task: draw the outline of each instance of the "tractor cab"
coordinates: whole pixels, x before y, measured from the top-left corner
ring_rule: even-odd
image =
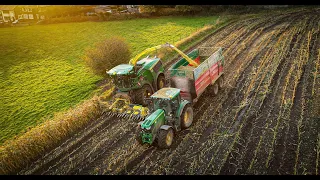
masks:
[[[165,115],[168,116],[173,116],[179,106],[181,98],[180,97],[180,89],[172,88],[163,88],[159,90],[150,97],[151,103],[149,109],[153,110],[162,109],[165,111]]]

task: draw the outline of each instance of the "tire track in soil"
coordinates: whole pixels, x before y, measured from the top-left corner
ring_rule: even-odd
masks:
[[[261,124],[266,123],[258,116],[267,117],[261,114],[262,110],[268,109],[267,105],[273,104],[274,98],[271,97],[272,93],[268,93],[266,98],[262,105],[262,108],[256,110],[258,118],[254,118],[251,116],[251,120],[248,121],[248,125],[245,125],[243,130],[244,134],[243,136],[240,135],[241,139],[239,140],[242,142],[235,144],[234,152],[230,154],[228,158],[230,162],[227,162],[224,167],[224,171],[219,172],[223,174],[229,173],[234,174],[234,173],[239,174],[244,174],[250,163],[250,159],[252,159],[253,153],[252,155],[253,148],[258,142],[258,135],[261,131],[261,125],[257,127],[257,124]],[[271,85],[267,88],[274,92],[275,87],[275,83],[279,76],[279,72],[282,67],[284,62],[282,57],[280,63],[277,67],[276,73],[271,81]],[[292,22],[297,20],[297,16],[291,20],[290,25],[292,28]],[[282,56],[281,53],[285,50],[281,50],[279,58]],[[245,127],[248,126],[249,128]],[[239,157],[240,159],[236,158]],[[252,156],[250,157],[247,156]]]
[[[247,123],[245,123],[242,131],[240,135],[240,137],[243,142],[235,144],[234,149],[237,149],[231,151],[226,162],[220,172],[220,174],[233,174],[238,173],[242,174],[243,173],[237,171],[242,169],[243,165],[239,165],[245,161],[244,155],[245,157],[245,153],[249,152],[252,153],[251,151],[247,151],[248,144],[250,143],[250,139],[252,138],[253,130],[255,129],[256,125],[256,121],[257,117],[255,116],[259,116],[261,109],[259,109],[257,115],[248,117]],[[274,79],[278,77],[279,73],[279,68],[282,67],[283,62],[282,60],[277,68],[278,69],[271,82],[271,87],[272,87],[274,83]],[[281,35],[282,35],[284,31],[286,31],[294,20],[291,20],[290,25],[289,25],[282,29],[276,37],[277,39]],[[266,100],[263,102],[262,107],[266,106],[267,103],[269,99],[270,98],[266,97]],[[285,23],[287,22],[283,22],[281,23]],[[242,145],[245,144],[245,146]]]
[[[301,108],[303,108],[305,118],[303,119],[302,124],[301,132],[303,132],[303,136],[301,138],[301,145],[297,169],[297,174],[316,174],[316,169],[317,151],[316,153],[317,145],[317,140],[320,127],[320,117],[312,117],[310,110],[312,105],[312,86],[313,82],[312,71],[315,66],[315,61],[317,61],[317,48],[319,51],[320,45],[319,45],[320,41],[319,37],[320,35],[319,30],[316,35],[315,47],[311,51],[311,56],[308,62],[305,66],[305,73],[302,80],[303,85],[303,89],[302,100],[305,101],[305,106]],[[317,12],[318,19],[314,24],[319,27],[319,18],[320,14],[319,11]]]
[[[277,174],[275,173],[284,174],[294,174],[295,159],[296,157],[295,149],[297,148],[298,140],[298,130],[297,128],[298,124],[297,120],[299,119],[302,112],[302,89],[307,86],[305,79],[306,75],[311,72],[304,68],[297,87],[294,100],[289,119],[286,125],[285,135],[281,135],[279,139],[278,150],[276,146],[275,153],[275,155],[270,164],[270,168],[268,170],[268,174]],[[305,28],[307,34],[319,20],[320,16],[312,16],[315,17],[308,22],[308,26]],[[311,43],[311,47],[305,47],[305,49],[312,48],[314,53],[315,36],[312,36]],[[312,65],[312,59],[309,59],[305,67]],[[277,162],[274,162],[278,159],[281,159]],[[282,138],[284,139],[282,143]],[[311,50],[311,54],[313,54],[312,52]]]
[[[59,146],[43,156],[29,166],[20,171],[18,174],[40,174],[42,170],[43,169],[47,169],[58,161],[58,159],[64,156],[72,151],[76,148],[81,144],[85,142],[96,133],[100,131],[105,126],[112,122],[113,121],[109,122],[109,118],[105,118],[105,114],[102,114],[101,117],[96,120],[91,122],[88,126],[74,135],[72,136]]]
[[[235,144],[240,144],[240,138],[242,130],[250,123],[246,124],[246,123],[248,119],[252,119],[256,118],[256,114],[253,113],[255,113],[254,108],[251,111],[251,107],[256,107],[254,106],[258,105],[259,108],[261,106],[256,103],[259,103],[259,99],[254,98],[249,101],[242,101],[239,107],[242,107],[239,109],[240,108],[235,109],[236,111],[235,115],[233,117],[229,117],[232,119],[236,119],[236,122],[229,128],[230,138],[227,137],[227,138],[219,147],[215,154],[217,154],[211,161],[210,165],[206,168],[212,173],[216,174],[221,173],[221,168],[222,168],[233,149]],[[268,50],[265,55],[272,53],[273,52]],[[263,98],[260,104],[264,102],[264,98]],[[254,102],[255,100],[255,104],[251,104]],[[250,98],[251,95],[247,96]],[[256,94],[253,96],[256,97]],[[245,103],[244,105],[243,107],[243,103]],[[261,75],[264,76],[266,75]]]
[[[132,128],[130,129],[127,127],[134,127],[134,121],[122,118],[120,119],[116,119],[117,123],[112,124],[104,129],[98,133],[94,134],[89,140],[84,143],[84,145],[80,146],[71,153],[64,157],[57,163],[52,167],[42,174],[71,174],[75,170],[80,170],[84,167],[89,163],[95,160],[100,153],[108,148],[105,147],[111,147],[107,149],[111,149],[116,147],[114,142],[120,139],[126,139],[124,137],[129,134]]]
[[[249,173],[254,173],[255,175],[254,171],[258,168],[262,168],[257,170],[261,172],[264,167],[264,163],[263,159],[267,157],[267,152],[261,151],[265,148],[261,148],[260,145],[262,146],[266,144],[264,141],[266,136],[265,133],[270,133],[270,137],[272,137],[273,130],[269,127],[274,127],[275,125],[275,120],[271,119],[276,119],[278,115],[279,112],[280,114],[280,96],[276,96],[281,93],[283,88],[284,80],[287,70],[288,72],[290,67],[290,56],[292,48],[291,47],[288,54],[287,54],[289,57],[286,57],[284,68],[283,67],[280,71],[280,76],[277,81],[277,85],[273,92],[274,95],[271,102],[272,102],[273,107],[269,109],[266,107],[267,108],[262,111],[263,116],[259,120],[265,124],[261,127],[262,133],[264,135],[260,136],[260,138],[258,144],[256,148],[260,148],[254,150],[259,152],[257,154],[252,160],[251,158],[250,166],[253,166],[252,171],[250,167],[249,168]],[[259,159],[259,161],[258,161],[252,165],[252,161],[254,160],[254,162]],[[293,37],[293,42],[290,43],[295,43],[295,37]]]
[[[276,89],[280,92],[275,92],[275,94],[279,95],[277,98],[278,99],[275,103],[276,107],[273,107],[269,112],[264,120],[268,122],[266,127],[263,133],[270,133],[270,136],[271,137],[272,137],[273,131],[272,129],[276,126],[275,124],[277,119],[280,112],[280,107],[283,105],[279,106],[280,100],[280,94],[282,94],[283,89],[285,85],[281,85],[282,84],[284,84],[285,76],[287,75],[288,69],[292,66],[291,57],[296,57],[292,55],[298,52],[293,49],[296,49],[300,47],[301,36],[298,32],[295,36],[293,40],[294,40],[290,45],[290,49],[294,52],[288,54],[289,57],[286,57],[290,60],[283,70],[282,76],[281,74],[279,81],[280,79],[280,87]],[[260,152],[259,150],[258,156],[257,154],[259,160],[255,165],[259,169],[255,169],[258,173],[264,172],[265,174],[265,167],[264,160],[267,156],[266,153],[269,153],[261,150],[266,149],[268,148],[263,148],[263,146],[267,146],[270,145],[266,142],[272,143],[270,141],[271,139],[263,138],[265,137],[269,137],[269,136],[268,136],[264,134],[263,136],[262,147]],[[298,39],[299,40],[295,41],[297,37]]]
[[[278,117],[277,124],[275,129],[277,133],[274,133],[274,140],[272,145],[272,149],[270,149],[269,153],[269,157],[266,162],[267,166],[265,173],[274,174],[280,174],[279,169],[280,171],[280,164],[283,158],[282,154],[286,149],[286,129],[288,126],[289,117],[293,103],[292,101],[287,104],[285,99],[283,108],[281,112],[281,116]],[[294,66],[294,70],[292,71],[293,75],[288,74],[290,79],[284,95],[286,99],[291,98],[292,100],[292,96],[295,96],[297,89],[295,89],[298,84],[296,84],[295,76],[299,76],[297,78],[298,82],[300,81],[304,72],[295,75],[296,71],[297,73],[296,67],[297,69],[301,62],[302,66],[305,58],[302,51],[299,51],[294,58],[299,58],[298,63],[295,63],[291,66]],[[302,40],[298,48],[296,51],[303,49],[306,47],[307,40],[306,40],[308,32],[306,31],[308,28],[308,24],[301,29],[303,33],[299,34],[302,36]],[[309,16],[306,22],[310,22],[310,18],[313,16]]]
[[[247,149],[245,153],[243,158],[241,160],[241,168],[237,171],[237,174],[245,174],[246,170],[249,166],[250,164],[250,160],[253,159],[254,154],[253,153],[258,142],[259,135],[263,129],[265,125],[266,121],[263,117],[267,117],[270,111],[270,110],[274,108],[275,93],[271,93],[276,91],[278,90],[280,79],[279,77],[282,77],[283,71],[283,69],[287,67],[286,65],[288,61],[286,59],[281,61],[273,78],[270,85],[271,89],[271,92],[267,94],[266,100],[265,100],[263,105],[259,112],[259,116],[255,119],[252,130],[251,134],[247,143]],[[290,51],[287,51],[288,55]],[[274,106],[269,106],[272,105]]]
[[[229,155],[227,162],[222,169],[222,172],[219,173],[226,174],[230,173],[233,174],[236,170],[236,162],[238,161],[242,162],[243,160],[243,154],[244,153],[240,154],[242,152],[242,148],[246,148],[248,146],[242,147],[244,146],[240,144],[236,144],[234,149],[238,149],[238,151]],[[299,17],[299,15],[298,15],[291,16],[292,19],[285,28],[283,28],[281,27],[284,23],[284,26],[287,22],[288,21],[283,21],[283,18],[281,18],[274,24],[268,27],[263,29],[263,31],[270,29],[277,29],[277,26],[280,25],[280,28],[282,28],[280,34],[279,32],[276,38],[277,38],[292,25],[292,22]],[[242,139],[246,140],[247,138],[242,138],[248,136],[251,134],[251,133],[253,129],[252,127],[254,122],[253,121],[249,121],[247,125],[246,123],[245,126],[243,130],[243,135],[240,135],[241,139]],[[241,156],[240,160],[236,160],[237,158],[237,156]],[[230,160],[230,155],[232,156],[231,161]],[[247,141],[243,142],[245,143],[249,142]],[[251,119],[254,119],[252,116]],[[249,138],[250,140],[251,136]],[[230,172],[234,171],[233,172],[233,173]]]
[[[260,55],[260,56],[255,56],[255,58],[253,59],[256,59],[250,62],[251,64],[252,65],[256,63],[255,60],[259,59],[259,57],[263,54],[261,54],[262,52],[261,50]],[[246,66],[246,70],[250,71],[252,69],[247,67]],[[242,88],[239,88],[242,89],[244,87],[242,82],[241,84]],[[241,114],[240,112],[240,116],[243,116]],[[238,90],[240,91],[242,90]],[[241,99],[240,97],[239,99]],[[273,41],[274,41],[274,40],[273,39]],[[263,51],[263,53],[264,53],[264,52]],[[244,111],[243,110],[243,112],[244,112]],[[232,117],[232,119],[233,119],[233,118]],[[234,134],[233,133],[233,135],[234,135]]]

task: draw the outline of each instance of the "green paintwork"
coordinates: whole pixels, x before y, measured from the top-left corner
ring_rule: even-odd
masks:
[[[174,64],[172,65],[172,69],[176,69],[181,66],[186,66],[190,63],[184,58],[182,58]],[[192,59],[196,59],[194,58],[198,57],[199,53],[199,51],[200,50],[196,49],[187,54],[187,56],[191,58]]]
[[[150,97],[153,98],[158,98],[170,100],[174,98],[179,95],[180,91],[180,89],[174,88],[163,88],[159,90]]]
[[[184,58],[182,58],[175,63],[169,68],[170,77],[177,76],[183,77],[187,77],[191,78],[193,77],[193,73],[192,71],[188,71],[179,69],[179,67],[184,66],[188,66],[189,64],[189,62]],[[196,49],[187,54],[187,56],[191,58],[191,59],[195,59],[197,58],[199,54],[199,51],[200,50]]]
[[[144,143],[152,144],[153,140],[153,137],[152,133],[141,133],[142,141]]]
[[[118,90],[122,92],[127,92],[131,90],[140,89],[143,85],[147,84],[151,85],[155,90],[155,86],[157,79],[157,78],[160,73],[164,73],[164,68],[161,62],[160,58],[143,58],[136,63],[136,67],[133,66],[129,64],[122,64],[115,67],[107,72],[111,77],[113,77],[115,82],[119,82],[118,77],[120,76],[124,76],[128,75],[127,85],[125,86],[115,83]],[[154,69],[157,65],[160,61],[161,65],[157,67],[158,69]]]
[[[161,109],[157,109],[157,110],[152,113],[152,114],[147,117],[141,125],[142,128],[145,129],[149,129],[155,122],[156,124],[156,121],[160,119],[160,120],[164,118],[164,111]]]
[[[107,74],[112,75],[125,75],[133,73],[133,66],[128,64],[121,64],[117,66],[108,71]]]
[[[182,99],[178,109],[176,113],[176,117],[179,118],[180,118],[180,116],[185,106],[186,105],[190,103],[189,101],[185,100]]]
[[[142,140],[143,144],[144,143],[152,144],[155,139],[156,136],[158,131],[159,131],[160,127],[166,123],[165,120],[165,114],[163,109],[157,109],[157,110],[147,117],[141,125],[142,132],[140,133]]]
[[[141,130],[140,137],[142,138],[142,142],[145,143],[152,144],[154,141],[162,125],[170,125],[179,132],[181,130],[180,117],[185,105],[191,103],[188,101],[180,98],[180,89],[174,88],[163,88],[154,93],[151,97],[154,108],[152,108],[153,112],[140,124]],[[173,108],[174,107],[173,102],[178,103],[177,109]],[[174,121],[174,124],[172,124],[167,120],[170,119]],[[159,105],[160,101],[164,101],[164,105]]]
[[[137,65],[141,65],[139,66],[143,65],[144,67],[144,69],[151,69],[154,64],[160,60],[160,58],[151,59],[145,58],[137,62]]]

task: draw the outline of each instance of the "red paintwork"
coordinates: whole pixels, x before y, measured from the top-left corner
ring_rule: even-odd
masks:
[[[203,92],[208,85],[213,82],[217,79],[219,74],[218,73],[218,62],[211,66],[209,70],[204,73],[195,81],[195,85],[196,91],[197,96]],[[223,68],[221,65],[219,69],[221,73],[222,72]]]
[[[195,61],[195,62],[199,64],[200,64],[200,56],[199,56],[193,60]],[[194,65],[188,64],[188,66],[192,66]]]

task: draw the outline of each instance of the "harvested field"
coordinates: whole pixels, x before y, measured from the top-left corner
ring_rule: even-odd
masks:
[[[211,37],[200,44],[206,46],[224,46],[226,85],[215,98],[209,90],[204,93],[194,107],[195,116],[194,123],[191,127],[178,133],[171,149],[161,150],[156,147],[141,146],[135,140],[134,135],[136,124],[131,120],[111,118],[104,115],[89,126],[23,170],[18,174],[320,174],[320,111],[320,80],[319,76],[320,68],[320,10],[304,10],[290,13],[267,15],[245,19],[231,24],[214,33]]]

